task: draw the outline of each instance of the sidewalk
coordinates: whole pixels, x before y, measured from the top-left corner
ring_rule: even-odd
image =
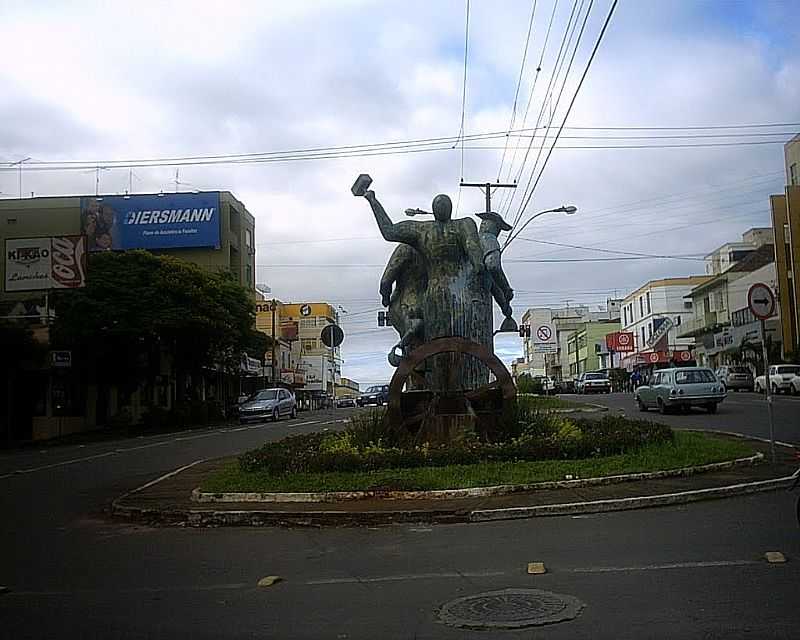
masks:
[[[798,465],[792,449],[778,446],[776,465],[765,462],[738,466],[724,470],[675,477],[630,481],[613,484],[529,491],[500,496],[452,499],[416,499],[406,500],[373,498],[338,502],[239,502],[199,503],[191,500],[191,492],[201,484],[202,479],[231,460],[227,458],[198,462],[153,482],[114,501],[111,511],[114,516],[133,519],[155,524],[190,526],[252,526],[275,525],[305,526],[344,525],[372,525],[402,522],[427,523],[467,522],[608,511],[678,504],[776,489],[789,486]],[[769,459],[769,447],[766,443],[752,442],[754,449]]]

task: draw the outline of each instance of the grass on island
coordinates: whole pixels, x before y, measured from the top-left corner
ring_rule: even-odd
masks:
[[[528,462],[508,462],[382,470],[371,472],[347,472],[313,473],[278,476],[260,472],[249,473],[241,471],[236,460],[206,479],[200,489],[207,492],[310,492],[382,489],[387,490],[427,490],[478,487],[506,484],[528,484],[546,481],[563,480],[568,474],[578,478],[596,477],[630,473],[666,470],[730,460],[753,455],[753,449],[743,442],[693,432],[675,432],[674,442],[649,445],[631,453],[601,458],[574,460],[547,460]]]

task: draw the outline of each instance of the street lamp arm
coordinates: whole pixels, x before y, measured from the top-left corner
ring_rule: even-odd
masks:
[[[514,234],[509,236],[503,246],[503,250],[515,239],[519,236],[522,231],[535,219],[545,214],[553,212],[563,212],[570,215],[576,213],[577,208],[571,205],[569,206],[563,206],[539,212],[530,217]]]

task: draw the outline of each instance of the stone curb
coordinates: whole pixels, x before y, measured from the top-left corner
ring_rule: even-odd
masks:
[[[683,504],[704,500],[738,496],[790,487],[798,474],[769,480],[667,494],[582,502],[486,510],[475,510],[470,513],[470,522],[479,522],[561,515],[584,514],[626,510]]]
[[[339,492],[202,492],[198,487],[192,491],[191,501],[201,503],[319,503],[362,500],[376,498],[391,500],[407,500],[424,499],[429,500],[491,497],[529,491],[601,486],[626,482],[675,477],[684,477],[706,472],[727,470],[735,467],[757,464],[763,460],[764,455],[759,452],[752,456],[717,463],[653,472],[647,472],[573,480],[552,481],[523,485],[501,485],[460,489],[420,491],[361,491]]]

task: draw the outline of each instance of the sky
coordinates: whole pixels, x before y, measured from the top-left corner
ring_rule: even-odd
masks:
[[[22,181],[25,195],[93,194],[98,173],[101,193],[175,191],[175,166],[50,171],[34,170],[35,162],[84,161],[89,167],[120,160],[259,153],[442,138],[447,142],[356,151],[266,162],[180,166],[178,189],[231,190],[256,218],[257,279],[285,302],[328,301],[342,308],[344,375],[365,384],[387,381],[393,372],[385,358],[397,335],[377,325],[379,277],[394,246],[382,240],[367,202],[349,193],[357,174],[370,173],[376,194],[396,222],[407,207],[428,209],[436,193],[450,194],[459,218],[484,210],[481,191],[459,187],[459,181],[518,181],[517,190],[496,190],[492,207],[510,221],[568,203],[579,208],[575,215],[549,214],[536,218],[503,254],[504,268],[516,293],[513,304],[518,321],[528,307],[587,304],[596,309],[653,278],[703,273],[702,256],[754,226],[769,226],[768,194],[783,190],[783,144],[800,130],[800,32],[794,26],[794,2],[718,0],[620,0],[578,92],[576,91],[613,0],[478,0],[466,1],[325,0],[285,2],[6,2],[0,9],[0,164],[0,197],[18,197],[18,171],[9,164],[30,156]],[[498,335],[495,350],[507,364],[522,351],[518,335]],[[468,138],[493,131],[498,137]]]

